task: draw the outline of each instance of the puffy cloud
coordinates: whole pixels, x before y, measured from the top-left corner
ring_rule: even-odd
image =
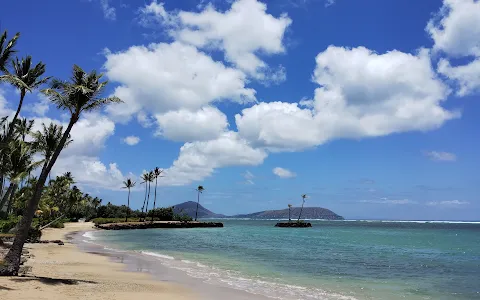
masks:
[[[124,51],[113,53],[107,52],[105,65],[106,73],[111,80],[123,84],[115,90],[115,94],[122,99],[125,103],[107,107],[107,111],[114,119],[120,121],[127,121],[131,115],[143,111],[162,113],[172,110],[187,109],[193,110],[198,109],[212,102],[226,100],[242,103],[250,102],[255,100],[255,91],[245,87],[246,76],[243,72],[226,66],[219,62],[215,62],[211,57],[199,51],[194,47],[177,42],[170,44],[152,44],[147,47],[141,46],[134,46]]]
[[[478,58],[465,65],[456,66],[452,66],[446,59],[440,59],[438,66],[438,72],[453,80],[457,82],[459,86],[457,93],[458,96],[465,96],[471,94],[475,92],[480,91],[480,58]]]
[[[434,49],[443,52],[452,57],[476,57],[472,61],[464,65],[452,66],[449,61],[445,59],[441,59],[438,65],[438,72],[458,83],[459,87],[456,95],[463,96],[479,91],[480,87],[480,43],[478,42],[480,39],[480,2],[473,0],[444,0],[443,5],[436,17],[429,21],[426,29],[434,41]]]
[[[298,104],[278,102],[260,103],[244,110],[234,117],[240,134],[255,145],[268,148],[274,151],[283,150],[292,151],[318,145],[335,138],[357,138],[381,136],[399,132],[432,130],[441,126],[445,121],[459,117],[459,113],[446,110],[439,104],[447,98],[449,90],[436,76],[430,64],[429,53],[423,49],[416,55],[395,51],[379,54],[363,47],[349,48],[330,46],[316,57],[317,65],[312,79],[321,86],[315,90],[314,100],[302,101],[302,109]]]
[[[9,104],[6,98],[5,97],[5,92],[0,86],[0,115],[1,117],[8,116],[12,115],[12,119],[15,111],[12,110],[9,106]]]
[[[456,161],[457,159],[456,155],[453,153],[445,152],[433,151],[429,151],[431,152],[426,152],[425,155],[434,161]]]
[[[158,114],[155,116],[159,127],[157,133],[157,134],[174,141],[193,141],[210,140],[215,139],[223,133],[227,131],[228,124],[227,117],[215,107],[208,106],[196,111],[191,111],[184,109],[176,111],[172,111],[162,114]]]
[[[284,69],[272,70],[258,55],[259,51],[263,54],[275,54],[284,52],[283,38],[286,30],[292,21],[285,13],[277,18],[266,12],[267,5],[257,0],[239,0],[234,2],[229,10],[222,12],[215,9],[212,4],[207,6],[200,12],[193,12],[181,11],[177,14],[171,14],[165,11],[163,4],[155,1],[141,9],[141,25],[156,23],[169,26],[169,32],[175,39],[195,46],[199,48],[219,49],[225,52],[225,59],[255,78],[261,80],[278,82],[286,79]]]
[[[436,17],[430,20],[427,25],[426,30],[430,35],[434,42],[434,49],[443,51],[449,55],[457,57],[468,56],[480,56],[480,45],[478,42],[480,39],[480,2],[476,0],[444,0],[443,5]]]
[[[131,146],[138,144],[140,142],[140,138],[136,136],[128,136],[123,139],[123,142]]]
[[[75,180],[79,185],[112,190],[120,190],[122,182],[125,177],[119,169],[116,163],[111,163],[106,166],[102,163],[98,157],[91,156],[74,155],[76,156],[68,156],[59,158],[54,166],[52,170],[52,176],[58,176],[68,171],[72,172]]]
[[[193,181],[198,181],[212,175],[215,169],[228,166],[255,165],[261,164],[267,155],[265,151],[251,147],[248,142],[242,139],[234,132],[229,131],[223,134],[215,140],[203,141],[199,141],[185,144],[181,147],[179,157],[174,161],[172,166],[165,170],[165,177],[162,181],[162,185],[182,185],[187,184]]]
[[[296,174],[293,172],[287,169],[281,168],[282,167],[277,167],[272,170],[272,171],[275,175],[281,178],[289,178],[296,177]]]

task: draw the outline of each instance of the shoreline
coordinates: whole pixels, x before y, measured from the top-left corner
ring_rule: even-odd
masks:
[[[66,223],[64,229],[45,229],[42,236],[42,240],[51,240],[60,239],[64,241],[66,245],[48,244],[26,244],[25,248],[29,253],[29,257],[24,266],[26,270],[26,276],[12,277],[0,277],[0,298],[7,300],[38,299],[101,299],[130,300],[135,298],[146,299],[185,300],[200,299],[192,290],[184,286],[171,282],[162,282],[143,272],[126,272],[123,264],[119,262],[113,262],[108,256],[96,255],[92,253],[83,252],[72,240],[75,232],[94,231],[93,223]]]

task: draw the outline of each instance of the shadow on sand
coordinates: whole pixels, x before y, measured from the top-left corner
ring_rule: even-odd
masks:
[[[96,284],[98,283],[94,281],[84,280],[69,279],[57,278],[43,277],[35,276],[21,276],[19,277],[14,277],[10,280],[20,282],[25,281],[31,281],[35,280],[48,285],[57,285],[61,284],[70,285],[76,285],[80,283],[87,283]]]

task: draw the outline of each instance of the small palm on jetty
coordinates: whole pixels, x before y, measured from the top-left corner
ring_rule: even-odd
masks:
[[[196,188],[197,194],[197,203],[195,217],[195,221],[197,221],[198,211],[199,206],[200,194],[203,193],[204,189],[205,188],[201,185],[200,185]]]

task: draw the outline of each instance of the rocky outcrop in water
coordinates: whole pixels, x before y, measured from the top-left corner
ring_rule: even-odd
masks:
[[[281,222],[283,223],[278,223],[274,226],[276,227],[280,227],[297,228],[301,228],[312,227],[311,223],[299,222]]]

